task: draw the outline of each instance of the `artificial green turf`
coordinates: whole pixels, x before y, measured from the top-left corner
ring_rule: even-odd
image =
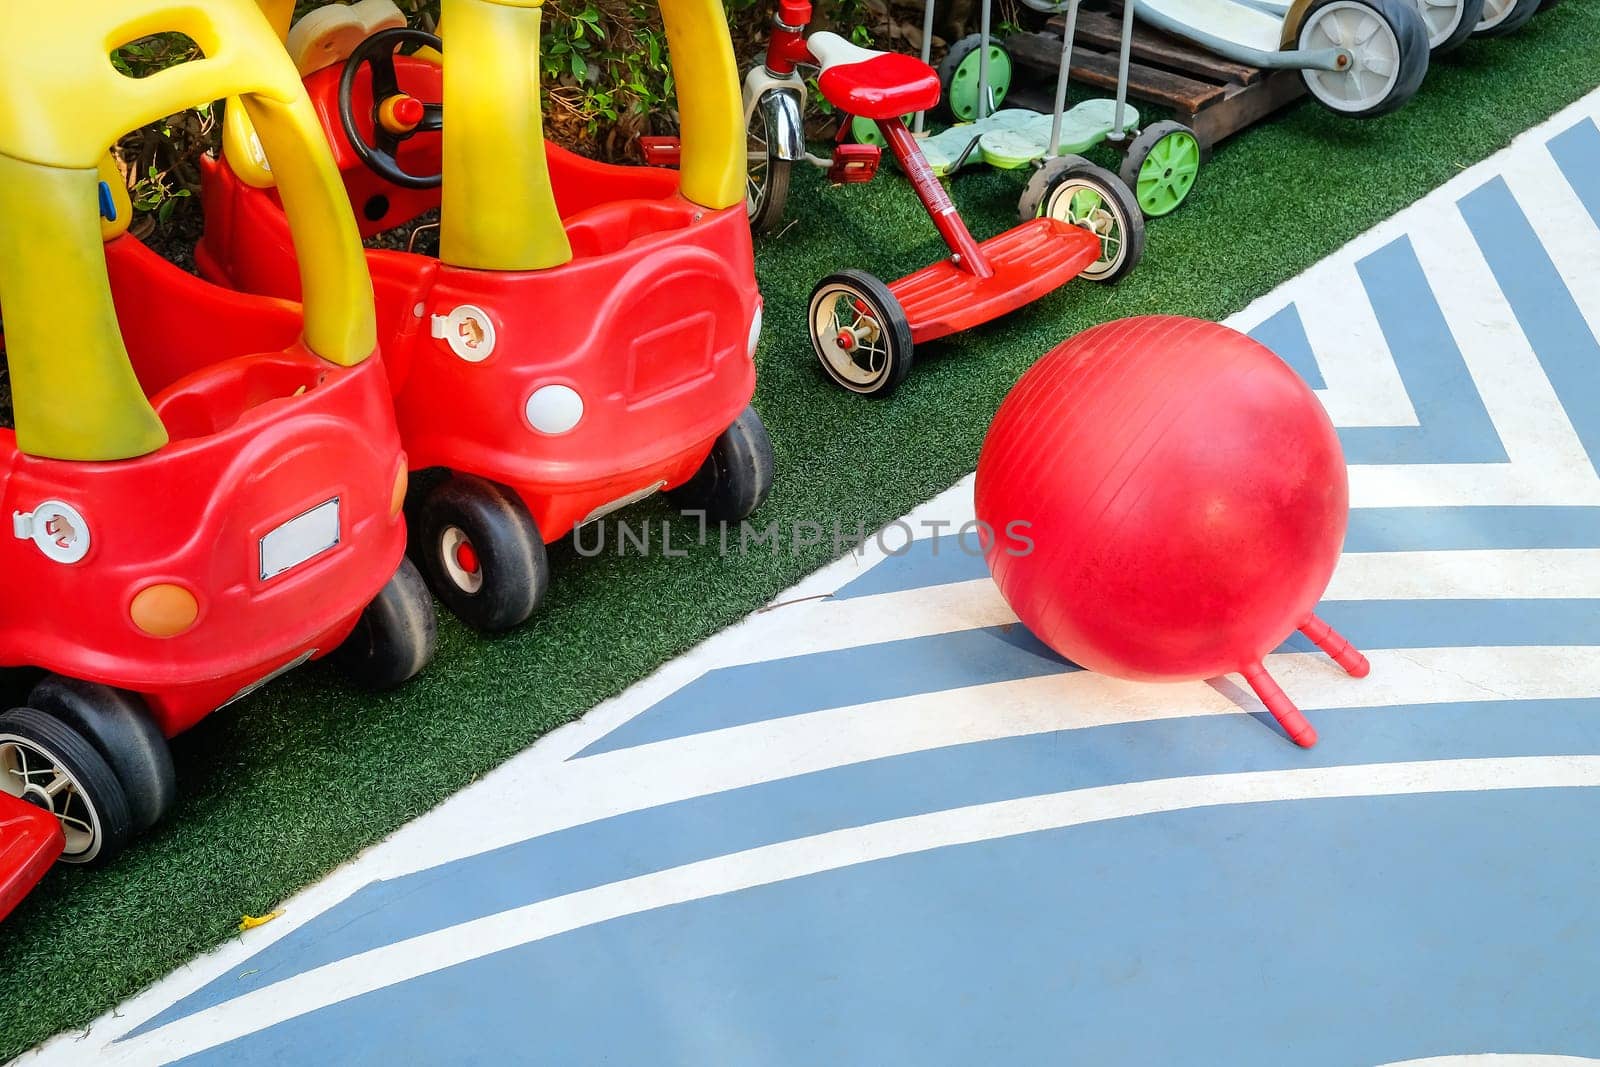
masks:
[[[91,1018],[230,934],[242,913],[259,914],[524,748],[773,596],[833,554],[828,544],[799,552],[720,560],[704,549],[683,558],[578,558],[569,545],[553,550],[555,576],[544,614],[520,632],[491,642],[443,620],[439,657],[426,675],[399,693],[376,698],[349,690],[330,670],[310,668],[211,718],[175,744],[182,796],[172,818],[104,872],[56,871],[0,932],[0,1060]],[[932,348],[893,401],[864,402],[823,382],[806,340],[803,308],[821,275],[851,265],[890,277],[939,257],[942,249],[905,183],[890,173],[871,185],[828,189],[810,172],[798,176],[789,229],[760,243],[757,257],[768,309],[757,403],[777,443],[778,482],[761,520],[882,525],[972,470],[988,417],[1018,374],[1056,342],[1091,324],[1131,313],[1168,312],[1220,318],[1299,271],[1600,83],[1600,2],[1569,0],[1511,39],[1473,43],[1436,65],[1414,104],[1371,124],[1340,120],[1309,103],[1222,146],[1202,173],[1190,205],[1151,226],[1146,261],[1115,289],[1078,283],[996,325]],[[954,183],[957,199],[981,237],[1011,222],[1024,174],[964,173]],[[663,504],[634,508],[633,519],[669,517]],[[675,544],[692,540],[693,525],[678,522]]]

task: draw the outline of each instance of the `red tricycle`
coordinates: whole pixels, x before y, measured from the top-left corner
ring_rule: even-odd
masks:
[[[376,347],[371,290],[355,225],[301,83],[250,0],[56,0],[45,13],[8,9],[0,17],[9,57],[0,81],[8,106],[0,112],[0,302],[12,403],[0,440],[0,493],[11,534],[0,543],[0,667],[43,673],[21,705],[0,716],[0,792],[52,812],[64,832],[64,861],[102,863],[166,812],[175,794],[167,738],[303,662],[332,654],[369,686],[393,686],[416,674],[434,653],[434,609],[419,575],[406,558],[402,505],[409,476]],[[280,178],[304,269],[306,304],[233,292],[186,274],[126,233],[132,207],[108,150],[125,131],[232,93],[243,99]],[[112,64],[114,50],[149,33],[187,33],[205,55],[136,80]]]
[[[43,807],[16,798],[0,790],[0,921],[4,920],[21,900],[28,894],[62,853],[65,841],[61,822]]]
[[[1104,283],[1116,282],[1136,265],[1144,249],[1143,217],[1132,191],[1116,176],[1076,155],[1057,156],[1038,174],[1023,205],[1021,224],[983,242],[975,241],[902,116],[934,107],[943,92],[937,70],[912,56],[866,50],[831,32],[805,33],[813,12],[809,0],[780,0],[764,64],[749,73],[743,87],[749,128],[747,213],[756,229],[767,228],[782,215],[791,164],[805,161],[827,169],[831,180],[841,184],[869,180],[876,173],[880,151],[877,145],[839,143],[830,159],[811,155],[804,149],[802,120],[806,90],[802,67],[819,68],[818,90],[845,117],[841,130],[852,128],[851,115],[873,122],[953,255],[887,285],[861,270],[844,270],[823,279],[813,291],[808,310],[810,337],[821,366],[836,384],[861,395],[880,397],[892,394],[912,368],[913,347],[988,322],[1040,298],[1077,277]]]
[[[440,600],[466,622],[485,631],[508,630],[535,612],[548,578],[545,546],[590,521],[662,490],[680,507],[720,521],[742,521],[762,503],[771,485],[773,458],[766,430],[750,405],[762,308],[744,212],[744,135],[731,42],[716,0],[662,0],[683,127],[682,172],[596,163],[544,142],[539,97],[540,0],[443,0],[444,40],[405,25],[389,0],[369,0],[287,28],[291,4],[263,0],[301,70],[367,237],[410,226],[407,250],[371,249],[385,359],[401,432],[414,469],[445,468],[451,475],[427,490],[413,508],[412,551]],[[196,255],[203,275],[249,291],[293,297],[300,291],[280,198],[256,158],[247,123],[229,122],[224,162],[209,165],[203,178],[208,227]],[[432,230],[439,254],[419,251]]]

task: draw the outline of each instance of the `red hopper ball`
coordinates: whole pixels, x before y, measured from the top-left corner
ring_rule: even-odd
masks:
[[[1319,401],[1297,374],[1265,346],[1230,328],[1200,320],[1154,315],[1117,321],[1085,331],[1054,349],[1024,375],[1003,402],[984,442],[976,477],[976,517],[994,532],[985,545],[988,564],[1003,596],[1030,630],[1056,651],[1087,669],[1130,680],[1187,681],[1240,672],[1293,740],[1305,747],[1315,743],[1316,732],[1266,672],[1262,661],[1297,628],[1358,678],[1369,671],[1365,658],[1313,614],[1337,563],[1348,519],[1348,479],[1337,434]]]

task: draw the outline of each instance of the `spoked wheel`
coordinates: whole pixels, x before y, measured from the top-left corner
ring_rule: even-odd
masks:
[[[1174,121],[1160,121],[1146,128],[1130,144],[1120,172],[1121,181],[1133,191],[1144,217],[1159,217],[1169,214],[1182,204],[1193,188],[1200,168],[1201,152],[1197,138],[1190,128]]]
[[[1505,36],[1515,32],[1523,27],[1541,7],[1541,0],[1484,0],[1481,18],[1470,36],[1478,38],[1489,38]]]
[[[1352,117],[1376,117],[1394,111],[1409,101],[1419,88],[1428,69],[1429,43],[1427,26],[1415,8],[1403,0],[1314,0],[1302,21],[1296,41],[1300,50],[1346,49],[1353,59],[1343,70],[1302,69],[1301,76],[1311,95],[1329,110]]]
[[[748,156],[747,171],[747,212],[752,230],[757,233],[769,232],[781,221],[785,213],[792,166],[791,161],[779,158],[776,149],[776,132],[771,127],[771,120],[765,108],[758,105],[750,117],[747,135]]]
[[[333,654],[336,665],[358,684],[368,689],[381,690],[392,688],[410,680],[432,660],[436,647],[436,619],[432,598],[422,577],[410,559],[404,559],[395,573],[373,601],[363,611],[353,631]]]
[[[746,407],[737,420],[718,437],[704,463],[689,481],[667,494],[672,504],[681,510],[703,512],[709,521],[721,523],[737,523],[751,516],[766,499],[773,482],[774,458],[771,440],[760,418],[752,407]]]
[[[523,623],[536,611],[548,585],[549,567],[543,538],[522,500],[509,489],[475,476],[455,475],[433,488],[423,503],[413,537],[418,539],[418,556],[429,585],[446,607],[474,628],[487,632],[502,632]]]
[[[825,277],[813,291],[809,307],[810,336],[816,356],[831,379],[846,390],[870,397],[885,397],[895,391],[909,373],[913,362],[912,330],[903,309],[886,285],[872,275],[856,270],[847,270]]]
[[[1081,274],[1087,280],[1111,284],[1126,275],[1141,259],[1146,239],[1142,212],[1132,192],[1120,179],[1081,157],[1063,156],[1050,160],[1032,176],[1018,204],[1021,221],[1047,216],[1089,230],[1101,241],[1102,256]]]
[[[980,98],[980,55],[981,35],[973,34],[959,40],[952,46],[937,70],[942,88],[941,113],[959,122],[969,122],[978,118]],[[988,54],[988,77],[989,99],[983,114],[991,114],[1001,106],[1009,90],[1012,80],[1012,61],[1008,51],[991,37]]]
[[[134,830],[126,796],[114,772],[89,741],[59,719],[30,708],[18,708],[0,716],[0,790],[57,816],[66,839],[61,861],[85,866],[105,864],[125,847]]]
[[[1430,50],[1436,54],[1443,54],[1453,50],[1469,39],[1483,15],[1486,0],[1413,0],[1428,32]]]

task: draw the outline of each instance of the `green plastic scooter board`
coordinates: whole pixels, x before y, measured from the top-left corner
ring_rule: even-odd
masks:
[[[1048,156],[1053,116],[1024,109],[1002,109],[976,122],[957,125],[921,140],[920,145],[935,175],[942,177],[954,171],[958,162],[969,164],[977,160],[1000,169],[1015,169]],[[1079,154],[1108,138],[1114,128],[1115,100],[1097,98],[1084,101],[1063,113],[1058,154]],[[1124,105],[1123,131],[1137,130],[1140,119],[1136,108]],[[976,137],[978,144],[963,162],[961,158]]]

